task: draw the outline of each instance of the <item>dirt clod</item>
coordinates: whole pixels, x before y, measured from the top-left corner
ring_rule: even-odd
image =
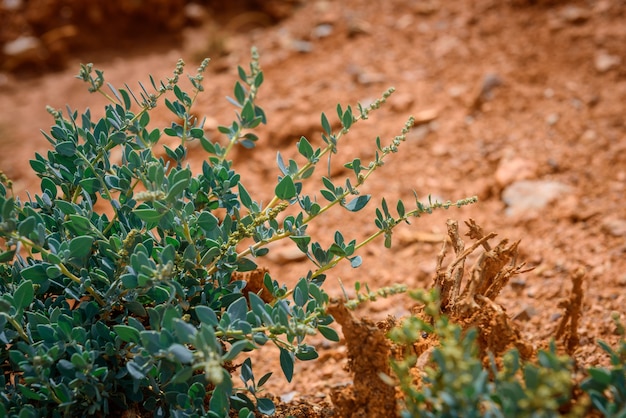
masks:
[[[562,342],[568,355],[572,355],[578,346],[580,340],[578,330],[579,321],[582,313],[583,297],[582,283],[585,276],[585,269],[579,268],[571,275],[572,287],[571,293],[569,298],[559,303],[559,307],[564,308],[564,314],[561,318],[555,335],[556,339]]]
[[[340,302],[335,302],[329,308],[329,312],[342,327],[343,332],[348,349],[348,367],[353,374],[354,385],[335,390],[332,394],[332,399],[339,417],[348,418],[382,417],[395,415],[396,405],[395,389],[381,380],[380,373],[390,375],[390,368],[389,361],[391,353],[389,340],[385,337],[385,331],[368,319],[356,319],[346,307]]]

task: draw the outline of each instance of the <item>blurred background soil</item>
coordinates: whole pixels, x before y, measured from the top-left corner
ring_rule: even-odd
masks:
[[[376,135],[386,143],[399,133],[410,114],[427,122],[414,129],[400,149],[361,191],[375,196],[360,217],[338,209],[308,229],[316,240],[329,244],[337,227],[350,239],[362,239],[376,231],[373,212],[383,196],[394,206],[402,198],[409,208],[414,189],[420,197],[455,200],[476,194],[480,201],[471,207],[438,212],[397,228],[391,251],[378,241],[363,250],[363,267],[338,266],[327,278],[327,292],[340,298],[339,278],[349,293],[357,280],[374,289],[400,283],[414,289],[431,286],[448,218],[476,220],[487,232],[497,232],[499,237],[520,240],[518,260],[535,269],[514,278],[498,299],[528,344],[541,348],[553,337],[564,311],[558,304],[570,295],[572,274],[580,268],[585,269],[583,314],[579,326],[580,345],[573,355],[580,366],[609,364],[595,340],[617,341],[611,313],[616,312],[625,320],[626,292],[626,24],[626,3],[618,0],[577,1],[415,0],[206,1],[166,0],[123,1],[37,0],[1,0],[0,11],[0,169],[12,179],[21,198],[39,192],[39,181],[27,165],[35,152],[45,153],[49,145],[40,132],[53,124],[44,106],[82,110],[89,107],[97,118],[106,102],[75,78],[80,63],[93,62],[113,85],[138,88],[137,82],[168,77],[181,56],[192,74],[204,56],[213,58],[205,81],[206,91],[198,100],[195,113],[207,118],[206,131],[215,140],[222,140],[216,126],[231,122],[234,110],[226,100],[237,77],[236,65],[247,65],[251,45],[258,46],[266,79],[258,98],[268,117],[268,126],[261,129],[258,149],[234,151],[235,166],[255,200],[269,201],[278,173],[275,163],[276,151],[295,157],[295,143],[303,134],[314,144],[321,144],[320,111],[334,117],[336,104],[370,103],[393,85],[397,90],[385,107],[351,129],[333,160],[333,177],[350,174],[340,166],[358,155],[365,163],[374,156]],[[321,354],[317,361],[297,364],[291,385],[276,373],[267,389],[307,417],[328,410],[330,391],[351,383],[344,344],[312,339]],[[269,269],[274,279],[293,285],[311,266],[287,243],[276,246],[259,264]],[[375,321],[408,314],[412,302],[396,297],[363,306],[356,314]],[[254,359],[261,370],[279,371],[278,354],[267,348]],[[202,148],[191,143],[191,166],[198,168],[204,157]],[[168,114],[157,108],[154,121],[169,127]]]

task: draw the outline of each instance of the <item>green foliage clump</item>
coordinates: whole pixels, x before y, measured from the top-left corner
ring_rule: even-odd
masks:
[[[609,354],[611,362],[611,369],[591,367],[587,371],[589,376],[581,383],[582,389],[589,394],[593,407],[607,417],[617,417],[626,418],[626,333],[623,325],[619,320],[619,314],[615,313],[614,318],[618,332],[621,338],[616,349],[612,348],[603,341],[599,341],[600,347]]]
[[[497,368],[495,360],[491,357],[491,368],[485,368],[478,354],[477,331],[472,328],[464,332],[460,325],[450,322],[448,318],[440,313],[439,298],[436,292],[427,293],[419,291],[409,294],[425,306],[426,320],[412,316],[390,331],[389,339],[406,350],[399,359],[392,360],[392,369],[396,378],[384,377],[389,383],[398,385],[404,395],[400,407],[402,417],[537,417],[582,416],[590,411],[585,399],[571,403],[577,386],[573,374],[573,362],[567,355],[558,355],[555,343],[550,344],[549,350],[539,350],[536,363],[523,361],[515,348],[502,357],[502,367]],[[599,344],[611,355],[612,369],[592,368],[587,370],[588,377],[580,384],[580,388],[591,398],[591,408],[608,417],[626,417],[626,341],[623,337],[623,328],[618,322],[618,329],[622,330],[622,338],[616,351],[603,342]],[[438,344],[431,353],[428,366],[421,372],[421,380],[415,377],[416,358],[413,345],[422,338],[431,335],[436,337]]]
[[[354,268],[362,263],[356,251],[382,234],[389,247],[394,226],[448,204],[416,202],[417,208],[410,211],[399,201],[393,216],[384,200],[376,215],[377,232],[358,244],[336,230],[333,242],[327,249],[307,235],[307,225],[336,206],[357,213],[371,198],[358,192],[360,187],[402,143],[413,122],[409,120],[399,136],[384,147],[377,137],[375,160],[365,164],[357,157],[345,165],[355,176],[340,183],[323,176],[319,203],[316,196],[303,193],[302,181],[310,179],[318,163],[335,152],[343,135],[386,101],[391,91],[368,107],[336,107],[341,128],[335,133],[326,114],[321,116],[323,146],[317,148],[303,136],[296,145],[304,163],[277,158],[279,172],[272,199],[265,205],[258,202],[228,158],[235,144],[253,148],[258,138],[252,130],[267,120],[256,100],[263,78],[255,50],[249,70],[240,67],[231,102],[237,109],[235,121],[218,128],[228,139],[226,146],[207,138],[202,123],[190,110],[203,88],[207,59],[189,79],[190,94],[179,87],[185,64],[180,60],[171,79],[140,86],[139,94],[105,83],[103,72],[85,64],[77,77],[110,101],[101,118],[94,120],[90,112],[49,110],[56,123],[45,136],[53,147],[44,155],[37,153],[29,164],[41,179],[41,193],[23,202],[12,194],[11,182],[3,175],[0,184],[0,381],[0,416],[18,417],[107,415],[123,409],[137,408],[156,417],[224,417],[236,410],[239,417],[253,417],[255,412],[271,415],[276,407],[261,392],[271,373],[255,377],[249,353],[270,342],[279,347],[281,369],[287,380],[292,380],[295,360],[310,360],[319,356],[305,338],[318,333],[330,340],[339,340],[326,309],[330,297],[322,289],[327,271],[346,258]],[[314,264],[291,289],[265,274],[262,289],[249,289],[239,273],[257,269],[255,259],[268,253],[268,243],[289,238]],[[200,173],[194,174],[186,163],[190,141],[197,141],[207,154]],[[153,127],[150,111],[163,101],[175,120],[168,128]],[[179,139],[176,148],[164,146],[165,158],[155,152],[163,135]],[[476,200],[472,198],[457,202],[458,207]],[[232,379],[238,373],[243,386]]]

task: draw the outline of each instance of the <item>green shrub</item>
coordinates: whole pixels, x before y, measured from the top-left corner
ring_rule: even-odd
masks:
[[[390,154],[398,150],[413,122],[409,119],[401,134],[384,147],[377,137],[375,160],[365,164],[357,157],[345,165],[355,176],[340,183],[322,176],[321,201],[302,192],[302,182],[311,178],[318,163],[335,152],[342,136],[386,101],[391,91],[368,107],[336,107],[341,129],[334,133],[326,115],[321,115],[323,147],[315,147],[303,136],[296,146],[304,162],[277,158],[280,173],[274,189],[275,196],[266,206],[256,201],[228,157],[233,146],[253,147],[258,138],[251,130],[267,121],[255,98],[264,78],[255,51],[248,72],[239,66],[232,103],[237,109],[236,121],[218,128],[229,140],[225,146],[206,138],[202,123],[190,112],[198,94],[203,91],[203,76],[208,60],[190,77],[191,94],[179,87],[184,63],[179,62],[172,78],[141,87],[139,93],[105,84],[103,72],[82,65],[78,78],[109,99],[103,118],[93,121],[90,112],[49,110],[56,123],[45,135],[53,148],[45,154],[36,154],[30,165],[41,179],[41,193],[23,202],[14,197],[10,180],[3,175],[0,184],[0,355],[2,370],[0,415],[21,417],[107,415],[130,408],[159,417],[227,416],[252,417],[254,410],[269,415],[275,410],[271,400],[262,396],[262,388],[272,373],[255,377],[248,353],[269,342],[279,347],[281,369],[288,381],[293,378],[294,362],[318,357],[314,347],[306,343],[306,336],[319,333],[331,341],[339,338],[325,309],[329,298],[322,288],[327,271],[346,258],[354,268],[362,263],[356,252],[381,234],[389,247],[395,225],[449,204],[416,202],[417,208],[408,212],[401,201],[396,206],[398,215],[393,217],[384,199],[376,214],[377,233],[359,243],[335,231],[333,243],[326,249],[306,233],[307,226],[330,209],[339,206],[356,213],[371,200],[358,189]],[[251,289],[239,273],[257,269],[255,259],[268,253],[267,243],[289,238],[315,265],[290,289],[264,273],[260,287]],[[194,174],[186,164],[189,141],[198,141],[207,154],[200,174]],[[162,100],[173,116],[171,127],[154,128],[149,114]],[[164,147],[167,159],[154,153],[163,134],[181,141],[175,148]],[[236,385],[232,376],[237,372],[245,386]],[[476,200],[472,198],[457,202],[458,207]]]
[[[404,396],[400,403],[401,417],[535,417],[582,416],[590,412],[586,401],[580,398],[577,403],[571,403],[577,384],[573,375],[573,362],[567,355],[558,355],[555,343],[551,343],[549,349],[538,351],[536,362],[523,362],[516,348],[504,354],[501,367],[497,368],[495,360],[491,357],[491,368],[485,368],[478,354],[477,333],[475,329],[463,331],[460,325],[450,322],[448,318],[440,313],[438,296],[436,292],[427,293],[419,291],[410,293],[413,298],[425,305],[426,320],[412,315],[389,333],[390,340],[404,349],[404,353],[397,359],[391,361],[396,380],[384,377],[391,384],[397,384]],[[601,341],[600,345],[611,355],[612,369],[589,368],[580,388],[591,397],[591,408],[607,417],[626,417],[626,341],[622,337],[617,352]],[[413,347],[422,337],[435,335],[439,344],[433,349],[425,370],[415,370],[417,360]],[[415,373],[420,373],[420,379],[416,378]]]
[[[581,384],[582,389],[589,394],[593,407],[607,417],[615,417],[626,418],[626,343],[624,326],[619,320],[619,313],[614,316],[618,332],[621,338],[616,349],[612,348],[603,341],[599,341],[600,346],[609,354],[611,361],[611,369],[593,367],[588,369],[588,376]]]

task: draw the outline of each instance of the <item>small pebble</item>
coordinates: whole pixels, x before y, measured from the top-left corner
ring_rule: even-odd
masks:
[[[270,261],[283,264],[284,263],[297,262],[306,259],[306,255],[295,246],[283,246],[276,248],[272,248],[266,256]]]
[[[537,164],[532,160],[520,157],[515,157],[511,158],[505,158],[501,159],[495,173],[495,180],[500,187],[505,187],[517,181],[531,179],[536,177],[537,169]]]
[[[549,114],[546,118],[546,123],[550,126],[551,126],[555,125],[558,121],[560,117],[559,114],[555,113],[551,113],[553,114]]]
[[[5,55],[13,57],[17,56],[21,56],[27,54],[37,51],[41,46],[41,42],[36,37],[30,36],[23,36],[12,41],[8,42],[4,45],[3,52]]]
[[[321,24],[317,26],[316,26],[313,31],[313,36],[317,38],[322,38],[327,37],[331,35],[334,29],[333,25],[329,24]]]
[[[626,220],[622,219],[608,219],[603,221],[602,226],[603,231],[613,236],[617,237],[626,235]]]
[[[310,53],[313,49],[313,44],[310,42],[302,40],[297,40],[295,39],[291,41],[291,48],[296,51],[302,53]]]
[[[288,392],[279,396],[280,400],[285,403],[290,403],[295,397],[298,393],[297,391],[291,391],[289,392]]]
[[[621,63],[621,58],[618,56],[609,54],[608,52],[601,50],[596,55],[594,59],[594,65],[597,71],[601,73],[604,73],[615,67],[619,66]]]
[[[561,10],[560,15],[561,18],[570,23],[577,24],[581,24],[587,21],[590,17],[590,13],[586,10],[580,7],[575,6],[567,6]]]
[[[553,313],[550,317],[550,321],[554,322],[555,321],[559,320],[562,316],[562,313],[560,312],[556,312],[558,313]]]
[[[537,310],[532,306],[530,305],[526,305],[523,309],[513,316],[513,319],[521,321],[527,321],[529,320],[537,314]]]

